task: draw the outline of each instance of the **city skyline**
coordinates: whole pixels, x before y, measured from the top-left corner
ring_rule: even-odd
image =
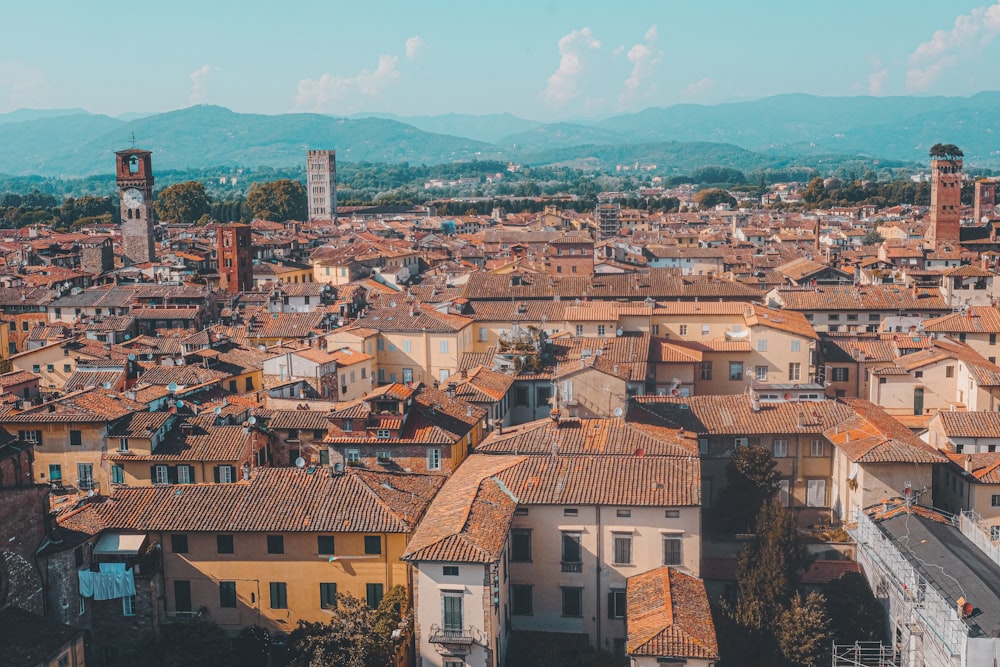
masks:
[[[968,95],[1000,87],[1000,74],[976,65],[999,55],[1000,4],[975,0],[950,3],[908,2],[815,4],[769,3],[764,7],[722,0],[710,4],[633,2],[626,12],[605,2],[506,3],[501,6],[475,6],[439,1],[430,8],[393,2],[345,6],[308,2],[280,15],[264,3],[212,4],[185,0],[167,5],[122,7],[104,2],[83,4],[56,2],[40,24],[36,9],[21,4],[7,9],[9,24],[31,27],[10,33],[0,57],[0,113],[20,108],[78,108],[109,115],[162,112],[198,104],[219,104],[237,111],[258,113],[313,112],[342,115],[370,112],[409,115],[509,113],[538,120],[598,117],[681,103],[718,103],[751,100],[787,92],[826,95]]]

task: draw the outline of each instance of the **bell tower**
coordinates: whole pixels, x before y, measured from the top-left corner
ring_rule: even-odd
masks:
[[[151,165],[151,151],[133,148],[116,152],[116,181],[119,188],[122,237],[122,251],[126,264],[137,264],[155,260],[155,236],[154,231],[155,215],[152,195],[154,180]]]
[[[931,246],[938,243],[955,243],[959,242],[962,209],[961,200],[962,174],[962,157],[949,157],[940,159],[931,159],[931,189],[930,222],[925,236]]]

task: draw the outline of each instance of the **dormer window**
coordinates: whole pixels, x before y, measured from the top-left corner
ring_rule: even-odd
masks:
[[[391,431],[388,429],[377,429],[377,437],[380,439],[389,439],[391,436]]]
[[[349,420],[349,419],[344,421],[342,430],[346,432],[352,432],[353,430],[353,424],[352,420]]]

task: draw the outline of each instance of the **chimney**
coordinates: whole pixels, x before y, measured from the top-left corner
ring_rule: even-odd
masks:
[[[963,461],[963,468],[966,472],[972,474],[974,466],[973,465],[973,459],[971,455],[966,455]]]
[[[798,428],[802,429],[805,425],[805,417],[804,413],[800,411],[798,414]]]

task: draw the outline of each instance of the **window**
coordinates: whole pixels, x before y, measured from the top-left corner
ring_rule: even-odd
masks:
[[[365,555],[379,555],[382,553],[381,542],[381,537],[377,535],[366,535],[364,539]]]
[[[235,467],[228,465],[221,465],[214,467],[215,481],[219,483],[231,483],[235,481]]]
[[[47,371],[51,373],[54,372],[54,364],[47,364]]]
[[[955,371],[955,367],[952,365],[950,365],[945,367],[946,373],[946,378],[953,378],[954,376]]]
[[[688,335],[688,326],[684,324],[680,325],[679,326],[679,335],[684,336]]]
[[[773,441],[773,456],[776,458],[780,458],[787,457],[788,454],[787,449],[787,440],[781,439],[777,439]]]
[[[678,566],[683,564],[682,555],[682,537],[663,537],[663,565]]]
[[[849,368],[832,368],[832,381],[837,382],[845,382],[849,381]]]
[[[576,325],[575,328],[575,335],[578,337],[583,336],[584,332],[584,326],[582,325]]]
[[[383,596],[383,584],[379,583],[368,583],[366,586],[366,598],[367,604],[371,609],[377,609],[382,600]]]
[[[769,368],[767,365],[761,365],[755,367],[755,380],[762,382],[766,382],[767,380]]]
[[[332,609],[336,607],[337,603],[336,597],[337,593],[337,587],[336,583],[319,583],[320,597],[320,609]]]
[[[789,479],[780,479],[778,482],[778,496],[779,500],[783,506],[789,506],[790,500],[790,483]]]
[[[175,611],[180,612],[190,612],[192,609],[192,605],[190,581],[184,580],[174,580],[174,603]]]
[[[791,352],[800,352],[801,342],[800,340],[794,340],[794,338],[791,342]]]
[[[529,508],[521,506],[515,507],[514,515],[519,516],[527,516],[529,513]]]
[[[449,340],[441,340],[439,344],[439,349],[440,353],[449,353]]]
[[[70,436],[70,446],[82,446],[82,434],[80,430],[70,430],[69,434]]]
[[[626,617],[627,602],[626,589],[611,589],[608,594],[608,618],[617,619],[622,619]]]
[[[797,362],[789,363],[788,380],[791,382],[796,382],[801,380],[801,364]]]
[[[734,440],[734,445],[737,447],[749,447],[749,441],[748,437],[735,437]]]
[[[665,518],[680,518],[680,510],[674,509],[666,509],[665,512]]]
[[[562,616],[567,617],[582,617],[582,595],[583,589],[579,587],[561,587],[562,607]]]
[[[388,429],[377,429],[376,434],[377,434],[377,438],[382,439],[389,439],[391,435],[391,431]]]
[[[460,573],[459,566],[443,566],[442,571],[442,576],[459,576]]]
[[[513,615],[533,615],[532,585],[521,585],[513,584],[511,587],[511,610]]]
[[[61,464],[49,464],[49,478],[51,482],[61,482]]]
[[[486,342],[488,339],[488,333],[486,327],[480,327],[478,333],[478,340],[481,342]],[[405,348],[405,342],[404,345]],[[405,341],[408,342],[410,341]],[[408,351],[410,350],[405,350]]]
[[[511,546],[511,560],[515,562],[532,562],[532,535],[530,530],[518,529],[514,529],[511,534],[512,545]]]
[[[135,616],[135,595],[125,596],[122,599],[122,610],[123,616]]]
[[[412,352],[412,344],[410,339],[404,339],[402,347],[404,353],[408,353]]]
[[[190,465],[177,465],[177,484],[190,484],[194,483],[194,467]]]
[[[111,483],[116,484],[124,484],[124,470],[121,465],[113,464],[111,467]]]
[[[287,586],[286,582],[269,582],[270,594],[270,609],[287,609]]]
[[[173,553],[184,554],[188,553],[188,538],[187,534],[171,534],[171,550]]]
[[[994,333],[990,333],[992,334],[989,334],[989,345],[996,345],[997,337],[998,336]]]
[[[880,315],[877,313],[869,313],[868,318],[869,322],[879,322],[880,320]]]
[[[283,535],[267,535],[267,553],[272,554],[284,554],[284,546]]]
[[[335,538],[331,535],[321,535],[317,537],[317,544],[318,554],[323,555],[333,555],[335,552]]]
[[[807,481],[807,507],[826,507],[826,479],[811,479]]]
[[[759,339],[757,342],[758,352],[767,352],[767,339]]]
[[[810,441],[810,457],[823,457],[825,454],[825,444],[822,440],[818,439],[814,439]]]
[[[709,442],[708,438],[698,438],[699,451],[699,455],[709,455]]]
[[[710,325],[704,324],[706,325],[702,325],[701,331],[701,335],[704,336],[708,336],[710,333]]]
[[[632,535],[616,534],[613,537],[613,564],[632,564]]]
[[[427,469],[431,471],[441,470],[441,454],[439,448],[430,448],[427,452]]]
[[[659,333],[660,326],[655,324],[653,325],[652,326],[652,333],[654,336],[658,336],[660,332]]]
[[[220,608],[235,608],[237,605],[237,600],[236,581],[220,581],[219,584]]]
[[[1000,494],[993,494],[991,497],[991,506],[994,507],[1000,507]]]
[[[992,525],[990,528],[990,537],[991,541],[996,541],[1000,540],[1000,526],[996,525]]]
[[[65,364],[63,365],[64,373],[70,373],[72,372],[72,368],[71,364]]]
[[[712,371],[713,361],[702,361],[700,367],[700,380],[712,380]]]
[[[153,465],[153,484],[169,484],[169,468],[165,465]]]
[[[462,630],[464,625],[463,612],[463,598],[461,593],[442,593],[442,628],[446,631],[458,632]]]
[[[743,362],[735,362],[731,361],[729,364],[729,377],[730,381],[743,381]]]
[[[32,372],[37,373],[35,374],[40,373],[40,365],[35,363],[32,367]]]
[[[217,534],[217,553],[222,554],[234,554],[234,537],[230,534]]]
[[[129,452],[129,443],[127,437],[119,437],[118,450],[120,452]]]
[[[19,430],[19,439],[26,442],[32,442],[36,446],[42,446],[42,434],[41,430]]]
[[[562,572],[578,572],[582,571],[582,561],[581,534],[577,532],[561,532],[561,550]]]
[[[598,336],[603,337],[606,335],[606,329],[605,325],[602,324],[597,327]]]
[[[621,518],[631,518],[631,509],[617,509],[616,512],[616,517]]]

